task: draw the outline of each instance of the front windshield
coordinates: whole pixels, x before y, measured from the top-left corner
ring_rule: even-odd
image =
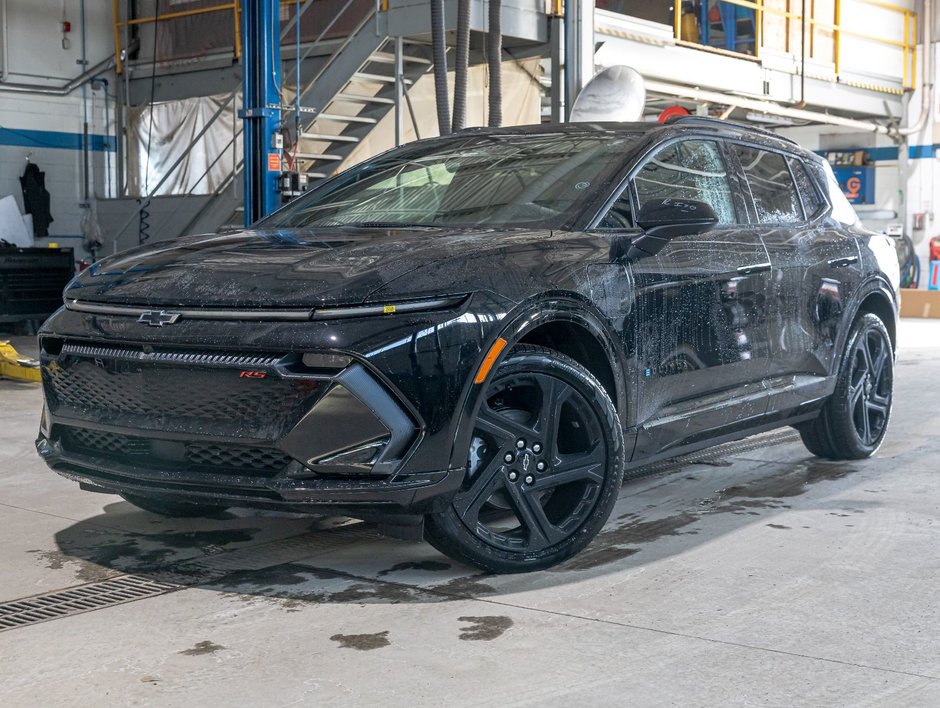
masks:
[[[262,225],[280,227],[373,226],[515,226],[539,224],[550,228],[560,226],[566,217],[582,207],[588,196],[616,171],[637,136],[599,132],[572,134],[558,132],[538,134],[468,134],[441,141],[410,144],[348,170],[271,216]]]

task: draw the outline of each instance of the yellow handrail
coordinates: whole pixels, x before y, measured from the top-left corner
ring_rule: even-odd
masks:
[[[239,0],[213,6],[163,13],[156,16],[128,19],[122,22],[119,13],[119,0],[113,0],[115,59],[115,69],[118,74],[122,73],[123,67],[121,59],[120,31],[122,27],[140,25],[160,21],[224,11],[232,11],[234,18],[234,55],[237,59],[241,53],[241,41],[239,19],[240,4]]]
[[[835,22],[831,23],[811,17],[805,18],[810,27],[832,31],[834,35],[834,56],[835,74],[839,75],[840,64],[841,38],[843,34],[874,42],[896,47],[902,49],[903,74],[902,85],[906,88],[913,88],[916,84],[917,25],[918,19],[917,13],[901,6],[877,0],[856,0],[864,3],[902,14],[904,19],[904,37],[903,41],[873,35],[844,27],[841,23],[841,0],[835,0],[834,17]],[[763,0],[721,0],[724,2],[754,10],[756,14],[755,25],[755,56],[759,53],[762,42],[762,22],[764,13],[802,22],[804,18],[800,13],[766,6]],[[676,7],[674,32],[676,40],[681,40],[681,15],[676,1]]]

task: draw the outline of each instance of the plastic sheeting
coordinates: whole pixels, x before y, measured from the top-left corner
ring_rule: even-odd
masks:
[[[128,196],[148,196],[156,187],[156,195],[212,193],[225,183],[232,173],[234,161],[241,160],[241,120],[237,118],[237,110],[240,105],[239,96],[231,101],[179,165],[170,172],[174,163],[187,149],[194,139],[228,98],[228,96],[209,96],[160,103],[131,110],[128,117]],[[233,145],[233,131],[238,131],[238,136]],[[169,173],[169,177],[160,185],[161,180]]]

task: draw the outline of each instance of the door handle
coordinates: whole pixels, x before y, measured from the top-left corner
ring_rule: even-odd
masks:
[[[827,261],[827,266],[834,268],[846,267],[853,264],[858,262],[859,259],[858,256],[849,256],[851,257],[838,258]]]
[[[762,263],[739,267],[736,269],[738,274],[745,275],[753,274],[763,272],[767,272],[771,270],[771,263]]]

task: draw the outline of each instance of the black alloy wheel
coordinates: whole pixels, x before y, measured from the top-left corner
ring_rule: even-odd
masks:
[[[852,367],[850,377],[849,398],[855,430],[862,444],[870,447],[880,440],[887,424],[891,403],[893,379],[893,372],[889,362],[892,356],[890,343],[882,329],[874,328],[867,328],[856,341],[852,355]]]
[[[496,572],[517,572],[549,567],[579,552],[603,526],[616,500],[624,469],[622,430],[612,402],[598,381],[576,362],[556,352],[538,347],[518,346],[497,369],[487,387],[474,424],[465,481],[446,512],[428,517],[427,539],[445,554]]]
[[[887,430],[892,407],[894,356],[891,340],[882,321],[875,314],[865,313],[853,325],[842,360],[835,390],[823,408],[819,418],[797,426],[804,443],[814,455],[830,459],[860,459],[871,456],[880,446]]]

